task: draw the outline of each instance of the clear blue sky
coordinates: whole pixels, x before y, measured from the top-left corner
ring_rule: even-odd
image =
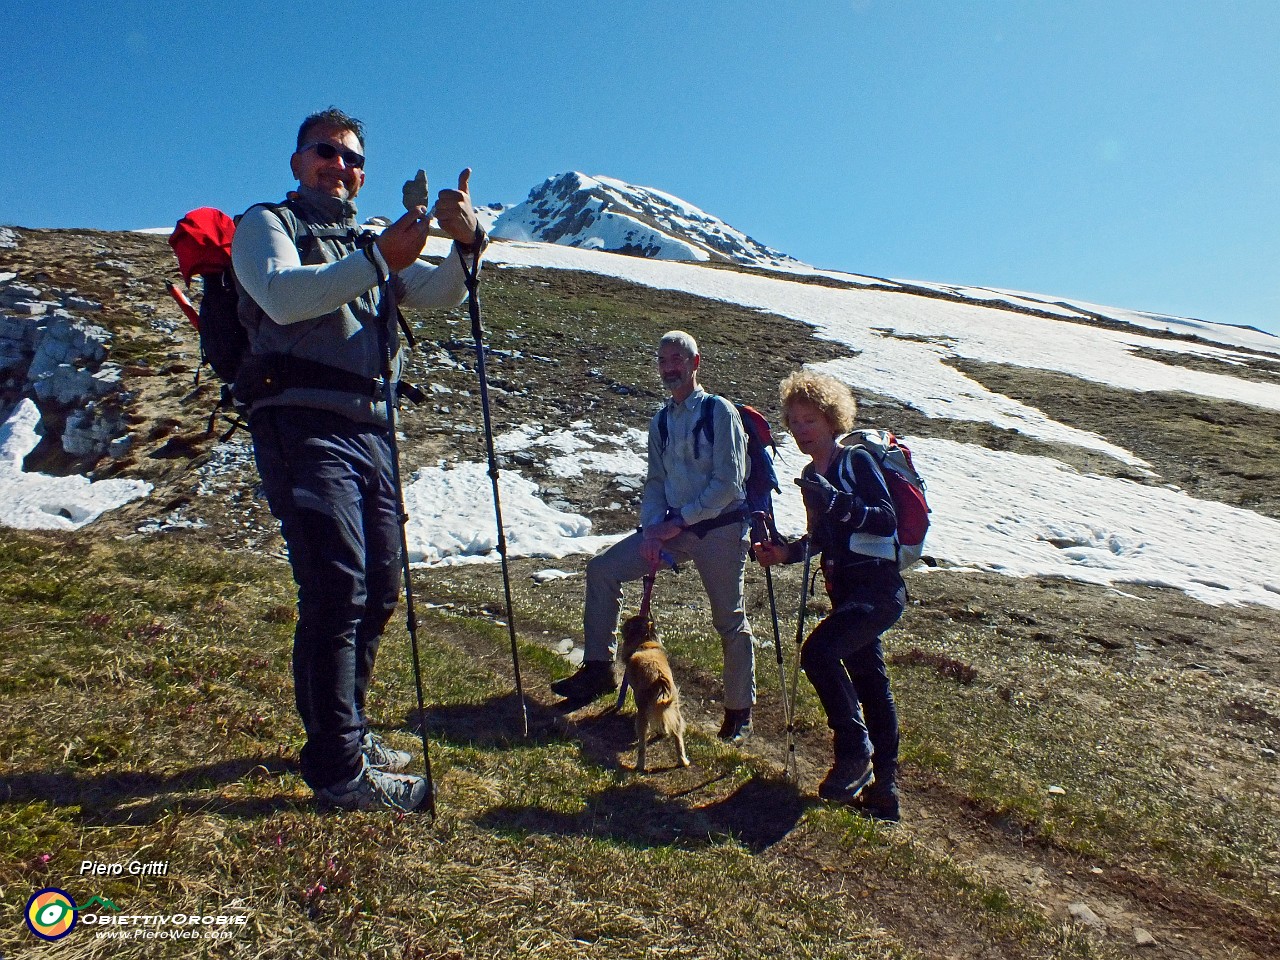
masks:
[[[0,224],[117,229],[166,225],[200,204],[235,212],[291,186],[287,162],[298,122],[307,113],[334,103],[366,121],[369,181],[361,197],[361,214],[395,213],[402,181],[422,165],[437,189],[470,164],[474,200],[517,202],[546,177],[572,168],[673,192],[768,244],[816,265],[883,276],[1007,287],[1280,331],[1280,2],[1276,0],[844,0],[840,2],[438,2],[110,3],[0,0],[5,97],[0,136],[11,186],[0,199]]]

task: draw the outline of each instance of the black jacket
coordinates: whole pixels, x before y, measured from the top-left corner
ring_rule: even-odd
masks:
[[[823,474],[824,478],[842,494],[828,512],[823,497],[806,488],[802,488],[808,523],[807,539],[811,555],[820,555],[826,588],[835,610],[849,603],[869,602],[875,598],[894,595],[904,586],[897,566],[896,515],[891,497],[880,470],[871,455],[859,446],[842,447]],[[805,539],[790,545],[788,561],[802,560]],[[817,472],[811,462],[802,471],[802,479],[811,480]]]

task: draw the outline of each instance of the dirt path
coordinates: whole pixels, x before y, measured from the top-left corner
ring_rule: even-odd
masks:
[[[1123,864],[1085,859],[1028,835],[1015,823],[983,810],[941,781],[908,767],[903,772],[903,822],[883,829],[904,832],[937,859],[954,863],[972,879],[1041,914],[1052,927],[1075,923],[1105,955],[1130,955],[1177,960],[1264,959],[1280,952],[1280,932],[1273,920],[1243,913],[1238,905],[1179,883],[1169,883]],[[825,729],[800,731],[796,739],[800,789],[782,783],[785,728],[775,696],[764,696],[756,707],[754,735],[741,749],[774,769],[777,787],[759,787],[755,797],[729,797],[699,769],[662,768],[644,777],[644,784],[671,803],[686,803],[695,811],[710,811],[711,829],[732,805],[732,830],[760,855],[772,857],[803,876],[804,885],[851,897],[898,938],[928,956],[1023,958],[1026,944],[993,940],[975,930],[972,917],[939,903],[919,886],[842,867],[839,851],[808,833],[785,830],[808,804],[817,803],[812,791],[829,764],[829,735]],[[628,767],[633,763],[631,713],[616,714],[608,697],[566,714],[541,671],[526,667],[523,673],[533,732],[549,728],[578,740],[597,762]],[[717,676],[684,670],[680,677],[687,721],[711,738],[721,721]],[[447,637],[501,676],[511,679],[510,659],[466,630],[455,630]],[[762,683],[776,684],[776,665],[762,649],[758,670]],[[665,743],[650,748],[658,763],[665,763]],[[791,810],[779,819],[779,806]]]

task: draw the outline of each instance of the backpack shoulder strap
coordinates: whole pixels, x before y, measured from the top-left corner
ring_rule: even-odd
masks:
[[[695,452],[695,458],[700,458],[700,446],[698,437],[699,433],[705,436],[710,447],[714,452],[715,434],[715,414],[717,395],[708,393],[703,398],[700,405],[698,419],[694,426],[693,433]]]
[[[300,258],[304,258],[314,246],[318,234],[317,230],[300,216],[294,208],[290,199],[282,201],[263,205],[272,211],[280,219],[286,230],[292,237],[298,249]]]
[[[309,245],[314,236],[312,228],[296,214],[290,205],[289,200],[283,201],[267,201],[253,204],[242,213],[234,218],[237,225],[248,212],[259,207],[269,210],[274,213],[299,249],[300,256],[305,255],[304,240]]]
[[[852,475],[854,459],[860,451],[864,453],[870,461],[876,474],[880,477],[882,483],[889,489],[888,482],[885,475],[884,456],[882,451],[875,444],[866,442],[860,437],[853,442],[842,447],[842,455],[845,459],[844,466]]]
[[[297,249],[300,260],[304,260],[314,240],[309,226],[296,214],[287,199],[282,201],[267,201],[256,203],[234,218],[236,225],[252,210],[262,208],[271,211],[278,219]],[[262,309],[240,286],[237,279],[234,285],[239,294],[239,314],[241,323],[252,329],[267,315]],[[229,265],[227,273],[234,277],[234,270]]]
[[[834,463],[836,475],[841,482],[840,487],[851,492],[857,492],[856,476],[853,463],[858,450],[866,450],[861,445],[851,445],[849,446],[842,446]]]
[[[700,456],[698,437],[699,431],[707,436],[710,443],[714,443],[714,406],[707,402],[714,399],[714,395],[706,394],[700,404],[698,419],[694,426],[693,433],[695,448],[695,458]],[[658,427],[661,447],[664,451],[669,441],[669,424],[668,419],[670,403],[663,406],[658,415]]]

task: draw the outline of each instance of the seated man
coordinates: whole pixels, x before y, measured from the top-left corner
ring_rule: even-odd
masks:
[[[585,656],[579,672],[552,685],[553,691],[571,700],[588,701],[618,688],[613,671],[622,583],[640,579],[657,566],[663,551],[678,561],[691,561],[698,570],[711,605],[714,625],[722,639],[725,718],[718,736],[735,743],[750,734],[752,706],[755,700],[754,639],[744,610],[744,574],[749,546],[749,516],[745,507],[744,487],[747,471],[747,439],[739,416],[730,401],[706,393],[696,382],[701,357],[693,337],[679,330],[663,335],[657,353],[659,375],[672,398],[649,422],[647,476],[641,510],[641,529],[592,559],[588,564],[584,624]]]

